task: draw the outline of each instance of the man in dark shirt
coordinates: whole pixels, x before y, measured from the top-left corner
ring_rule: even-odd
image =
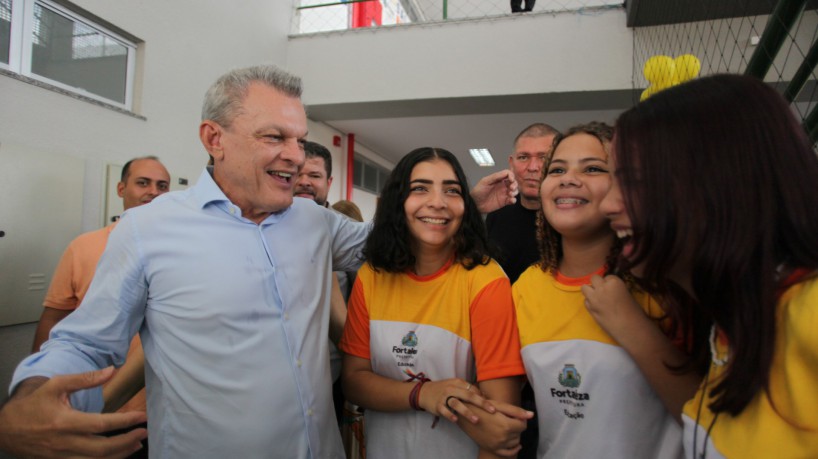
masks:
[[[509,167],[514,174],[519,186],[519,196],[516,203],[502,208],[487,215],[486,222],[489,238],[500,250],[498,260],[512,283],[533,263],[539,259],[536,237],[536,214],[540,206],[539,186],[544,166],[551,152],[553,139],[559,132],[551,126],[543,123],[535,123],[525,128],[515,139],[513,152],[509,157]]]

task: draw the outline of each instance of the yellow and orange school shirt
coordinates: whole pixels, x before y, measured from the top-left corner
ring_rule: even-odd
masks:
[[[539,431],[537,458],[675,459],[682,456],[681,428],[665,407],[628,353],[598,325],[585,307],[581,286],[590,283],[590,277],[570,278],[559,274],[555,276],[535,265],[528,268],[514,284],[513,291],[522,348],[521,352],[529,381],[535,393]],[[635,298],[649,316],[657,320],[665,315],[660,306],[647,295],[637,294]]]
[[[346,353],[369,360],[375,374],[397,380],[411,380],[421,374],[434,381],[458,377],[471,382],[521,375],[525,373],[519,350],[519,341],[509,282],[499,265],[494,261],[468,270],[458,263],[451,261],[430,276],[418,276],[408,273],[377,272],[367,263],[359,271],[349,302],[348,316],[340,347]],[[477,457],[478,446],[453,423],[443,420],[432,430],[433,416],[421,411],[381,412],[366,410],[367,452],[370,457],[387,457],[391,459],[428,457],[443,458]]]
[[[710,374],[693,399],[684,406],[683,413],[685,450],[688,458],[705,456],[709,459],[732,458],[774,458],[779,459],[818,458],[818,332],[818,280],[813,279],[795,284],[784,292],[777,305],[776,341],[770,374],[769,392],[760,392],[742,412],[735,417],[723,412],[716,416],[707,406],[712,402],[708,394],[727,367],[711,364]],[[728,355],[727,343],[717,340],[716,348],[720,358]]]

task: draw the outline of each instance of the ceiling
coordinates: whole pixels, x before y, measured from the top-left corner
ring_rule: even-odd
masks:
[[[511,152],[513,140],[520,131],[532,123],[543,122],[562,130],[574,125],[596,120],[612,123],[620,112],[638,100],[638,93],[627,91],[606,91],[440,99],[312,106],[306,108],[311,119],[322,122],[342,132],[354,134],[356,141],[395,165],[405,154],[418,147],[441,147],[454,153],[462,164],[471,186],[484,176],[508,167],[508,156]],[[468,153],[468,148],[489,148],[496,162],[495,167],[478,167]]]

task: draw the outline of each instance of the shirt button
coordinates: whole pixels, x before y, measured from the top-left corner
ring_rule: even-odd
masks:
[[[313,410],[312,409],[308,409],[307,411],[307,415],[310,416],[314,415],[313,414]]]
[[[289,317],[288,313],[285,313],[284,315],[284,319],[287,320],[289,319]]]
[[[297,359],[296,362],[298,367],[301,367],[302,363],[300,359]]]
[[[230,207],[229,211],[231,215],[234,215],[235,213],[235,208],[231,207]]]

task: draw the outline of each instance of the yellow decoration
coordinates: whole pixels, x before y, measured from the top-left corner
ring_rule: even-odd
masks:
[[[643,91],[639,100],[642,101],[655,94],[662,90],[667,89],[673,85],[669,83],[661,83],[659,84],[655,84],[650,86]]]
[[[650,82],[654,84],[671,81],[673,76],[675,73],[675,62],[671,57],[663,55],[656,55],[647,60],[644,66],[643,71],[646,79]]]
[[[644,100],[656,93],[662,90],[677,84],[682,83],[697,77],[701,69],[701,65],[699,60],[696,56],[689,54],[685,54],[674,59],[665,55],[657,55],[653,56],[646,61],[643,67],[643,72],[645,77],[650,84],[641,94],[640,100]]]
[[[701,66],[699,59],[691,54],[686,54],[680,56],[675,59],[675,66],[676,74],[681,83],[692,79],[698,76]]]
[[[644,101],[645,100],[660,90],[657,86],[650,86],[641,92],[640,101]]]

